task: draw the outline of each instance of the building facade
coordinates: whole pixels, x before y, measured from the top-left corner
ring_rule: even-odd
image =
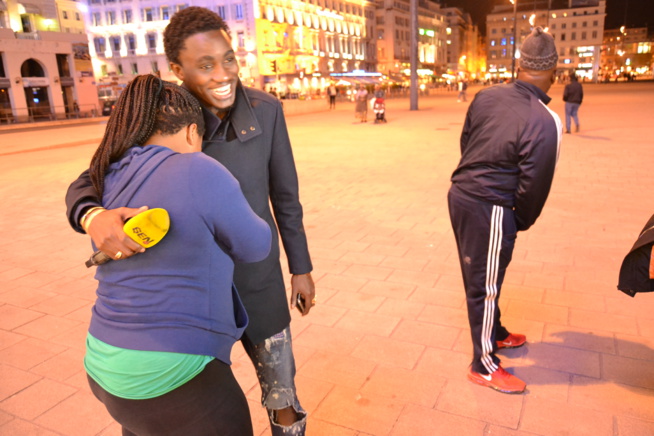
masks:
[[[450,76],[471,79],[475,79],[483,76],[486,69],[485,53],[478,27],[473,23],[470,15],[461,9],[453,8],[445,8],[442,10],[446,17],[448,27],[447,52],[447,71]]]
[[[575,74],[584,79],[597,80],[600,72],[600,59],[605,17],[606,0],[569,0],[567,8],[549,9],[550,2],[517,0],[517,5],[497,6],[487,18],[487,35],[488,71],[491,76],[498,78],[509,78],[519,62],[513,60],[514,49],[518,59],[520,44],[536,25],[547,29],[554,37],[559,54],[558,73],[560,77]]]
[[[377,0],[376,7],[375,34],[377,46],[377,70],[386,75],[396,82],[408,83],[410,74],[411,37],[410,28],[410,0]],[[418,74],[422,80],[427,82],[442,74],[446,69],[447,43],[447,25],[445,17],[437,3],[429,1],[418,1]]]
[[[0,0],[0,121],[28,121],[97,114],[99,109],[84,26],[84,8],[82,4],[68,0],[59,1],[45,0],[34,3],[24,3],[14,0]]]
[[[618,29],[605,29],[601,53],[600,79],[606,81],[623,79],[652,78],[652,69],[654,65],[652,50],[653,40],[648,37],[648,28],[628,28],[622,27]]]
[[[203,6],[219,14],[229,25],[234,49],[239,59],[241,80],[247,85],[265,89],[274,89],[281,94],[310,94],[324,89],[330,81],[330,74],[357,70],[374,71],[376,63],[376,48],[371,26],[374,15],[374,3],[364,0],[277,0],[211,1],[194,1],[193,6]],[[189,5],[161,0],[90,0],[89,15],[89,31],[94,70],[101,83],[110,92],[117,90],[136,75],[153,72],[168,80],[175,81],[164,54],[162,34],[171,16]]]

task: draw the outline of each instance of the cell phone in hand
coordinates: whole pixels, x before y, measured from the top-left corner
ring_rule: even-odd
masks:
[[[298,293],[297,295],[296,302],[296,306],[301,313],[304,313],[305,307],[306,307],[305,300],[302,294]]]

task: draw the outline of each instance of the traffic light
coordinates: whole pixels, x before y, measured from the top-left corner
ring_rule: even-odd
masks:
[[[277,62],[278,61],[274,60],[272,61],[271,62],[271,68],[272,72],[277,73]]]

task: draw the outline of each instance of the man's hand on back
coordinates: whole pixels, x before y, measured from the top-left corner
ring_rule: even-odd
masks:
[[[87,233],[92,239],[97,249],[108,255],[115,260],[123,259],[131,256],[136,253],[142,253],[146,249],[131,239],[124,233],[123,228],[125,221],[148,209],[147,205],[137,209],[133,208],[121,207],[116,209],[106,210],[94,216],[87,229]],[[117,257],[117,253],[122,253],[118,256]]]

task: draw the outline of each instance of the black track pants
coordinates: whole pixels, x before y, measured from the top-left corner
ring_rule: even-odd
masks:
[[[469,321],[473,345],[473,356],[472,369],[478,373],[487,374],[494,372],[498,367],[500,360],[495,356],[496,341],[505,339],[509,333],[501,324],[498,302],[506,269],[511,260],[517,231],[513,209],[487,203],[464,194],[453,185],[448,194],[448,202],[451,222],[456,240],[466,295]]]

